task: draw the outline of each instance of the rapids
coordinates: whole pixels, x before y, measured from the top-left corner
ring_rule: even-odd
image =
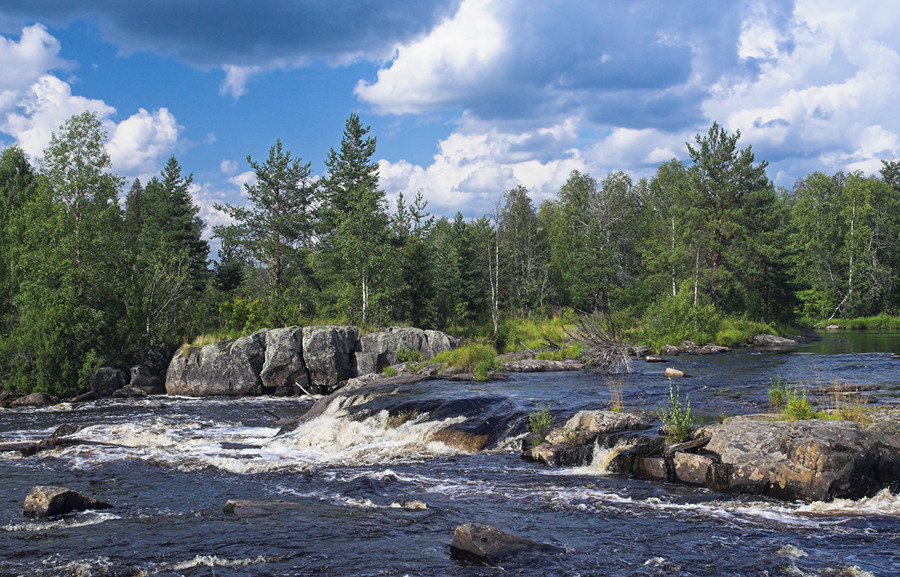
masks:
[[[579,409],[605,408],[619,392],[627,410],[654,410],[669,392],[664,366],[677,367],[694,376],[678,381],[702,420],[713,421],[725,415],[766,410],[768,385],[776,376],[800,388],[844,384],[877,386],[863,392],[870,406],[900,405],[900,335],[863,336],[829,332],[825,341],[782,352],[743,351],[721,356],[671,358],[667,365],[636,363],[632,374],[607,376],[581,372],[512,375],[509,380],[486,383],[428,381],[399,401],[406,417],[397,419],[397,399],[378,398],[325,412],[281,435],[273,417],[297,417],[310,408],[312,400],[285,398],[199,399],[181,397],[111,400],[27,410],[0,410],[0,442],[42,439],[63,423],[82,426],[72,437],[86,442],[25,457],[0,452],[0,575],[361,575],[460,576],[501,574],[501,569],[464,565],[450,559],[449,548],[455,526],[474,521],[563,548],[565,553],[524,557],[505,564],[505,573],[528,575],[900,575],[900,498],[886,491],[864,500],[823,503],[782,502],[627,479],[606,473],[603,466],[617,448],[597,450],[591,467],[550,469],[520,460],[517,449],[529,412],[549,401],[556,420],[566,418]],[[114,509],[43,521],[24,519],[21,504],[31,486],[62,485],[115,505]],[[470,453],[434,440],[435,432],[447,426],[468,428],[501,422],[503,434],[484,451]],[[283,500],[292,505],[249,516],[227,515],[222,509],[228,499]]]

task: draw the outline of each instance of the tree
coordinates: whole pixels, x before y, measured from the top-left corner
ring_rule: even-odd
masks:
[[[234,219],[236,224],[214,227],[215,235],[226,238],[263,267],[270,278],[271,293],[277,296],[293,276],[307,276],[306,256],[312,247],[314,234],[312,208],[316,188],[310,179],[310,163],[302,163],[301,159],[292,159],[290,151],[284,151],[280,140],[276,140],[265,163],[254,162],[250,154],[246,159],[256,174],[256,183],[244,185],[251,206],[214,205]]]
[[[545,234],[540,225],[537,214],[525,187],[520,185],[505,192],[503,206],[500,212],[498,235],[499,233],[503,284],[502,293],[506,294],[509,307],[527,316],[533,308],[542,306],[548,287],[547,251]]]
[[[758,220],[758,216],[774,209],[778,201],[773,188],[766,175],[766,162],[756,163],[750,146],[740,151],[737,147],[740,131],[730,134],[714,122],[706,136],[697,135],[695,139],[696,146],[686,144],[693,163],[689,170],[689,196],[687,202],[686,219],[692,228],[697,254],[696,280],[706,285],[707,295],[714,306],[722,306],[727,311],[743,311],[751,285],[736,276],[742,251],[746,254],[761,246],[761,233],[771,227],[771,222]]]
[[[105,148],[107,139],[95,114],[86,112],[69,119],[52,137],[41,164],[42,185],[21,211],[21,246],[15,271],[20,282],[16,302],[20,318],[10,337],[16,348],[13,374],[8,377],[15,387],[59,393],[75,392],[101,362],[122,356],[124,339],[119,321],[126,314],[122,290],[127,283],[122,258],[125,253],[121,234],[122,220],[118,202],[122,179],[109,171],[110,160]]]
[[[362,323],[368,322],[373,304],[377,304],[384,290],[385,269],[388,265],[386,250],[389,223],[384,192],[378,188],[378,163],[371,160],[375,152],[376,139],[368,135],[371,127],[363,127],[358,116],[352,113],[346,122],[339,151],[330,150],[326,163],[328,172],[322,183],[320,191],[319,230],[324,256],[323,266],[327,281],[338,295],[340,309],[352,319],[360,319]]]

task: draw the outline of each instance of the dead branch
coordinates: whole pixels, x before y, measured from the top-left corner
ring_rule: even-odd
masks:
[[[641,352],[638,348],[622,340],[615,324],[608,311],[596,311],[589,314],[583,313],[577,318],[570,318],[569,322],[577,327],[573,332],[564,327],[564,330],[569,337],[582,345],[582,357],[587,365],[597,367],[610,372],[614,372],[621,369],[625,372],[632,372],[631,356]]]

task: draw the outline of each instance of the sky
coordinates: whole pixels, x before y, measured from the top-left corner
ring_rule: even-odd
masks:
[[[741,131],[740,147],[750,146],[776,185],[788,187],[812,171],[877,173],[882,159],[895,159],[900,151],[900,2],[812,0],[709,1],[705,0],[415,0],[229,0],[0,0],[0,148],[18,144],[37,165],[54,131],[69,117],[90,109],[102,120],[114,171],[129,179],[149,180],[173,153],[193,180],[191,191],[208,225],[228,223],[212,203],[245,204],[243,185],[253,179],[246,156],[263,161],[277,138],[322,177],[328,151],[339,146],[346,118],[355,111],[376,138],[381,184],[392,204],[399,192],[410,198],[421,191],[434,214],[476,217],[488,212],[505,190],[523,184],[536,204],[554,196],[573,169],[601,179],[612,171],[624,171],[636,178],[652,176],[658,164],[674,158],[689,160],[686,145],[716,122],[731,132]]]

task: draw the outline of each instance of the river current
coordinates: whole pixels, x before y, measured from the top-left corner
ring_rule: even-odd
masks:
[[[553,469],[521,461],[518,450],[522,424],[489,450],[470,454],[432,439],[433,432],[463,417],[434,418],[426,412],[398,425],[382,410],[354,419],[327,412],[288,434],[278,435],[275,418],[301,415],[313,401],[293,398],[198,399],[162,396],[136,400],[111,399],[42,409],[0,410],[0,442],[43,439],[64,423],[84,427],[72,436],[86,442],[28,457],[0,452],[0,575],[208,576],[255,575],[442,576],[513,575],[818,576],[900,574],[900,497],[884,492],[865,500],[824,503],[786,502],[628,479],[604,473],[600,453],[589,467]],[[690,374],[676,383],[702,421],[767,410],[767,390],[775,377],[800,389],[814,390],[840,384],[871,385],[864,394],[869,406],[900,405],[900,334],[838,333],[791,351],[741,351],[724,355],[673,357],[665,364],[635,363],[631,374],[607,376],[586,372],[528,374],[488,383],[427,381],[416,393],[423,396],[497,398],[502,411],[522,417],[548,402],[559,422],[580,409],[608,408],[616,396],[627,410],[655,410],[669,394],[669,381],[661,375],[667,365]],[[449,547],[455,527],[467,522],[486,523],[515,534],[563,548],[563,553],[525,555],[498,567],[473,566],[450,560]],[[30,487],[59,484],[112,504],[116,508],[44,521],[24,519],[21,506]],[[281,500],[292,504],[245,517],[222,512],[228,499]]]

